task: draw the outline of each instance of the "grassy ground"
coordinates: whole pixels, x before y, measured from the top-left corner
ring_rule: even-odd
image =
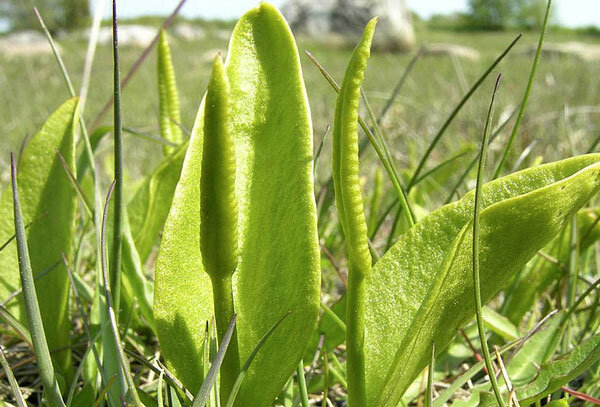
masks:
[[[382,125],[398,167],[408,177],[439,128],[469,88],[518,33],[514,32],[476,32],[462,33],[421,29],[418,33],[418,43],[449,43],[472,47],[481,53],[477,60],[425,55],[418,62]],[[507,167],[511,171],[519,155],[531,145],[530,153],[519,166],[525,167],[541,160],[548,161],[586,152],[598,133],[600,65],[572,58],[543,56],[526,115]],[[491,91],[497,73],[503,73],[504,78],[497,106],[497,121],[507,117],[521,100],[529,74],[533,55],[527,51],[537,43],[538,32],[527,32],[509,55],[468,102],[449,128],[425,168],[430,168],[462,150],[473,150],[438,184],[432,183],[420,197],[411,197],[427,210],[436,209],[445,199],[460,172],[473,156],[480,140]],[[8,152],[17,150],[25,136],[33,134],[53,110],[69,96],[52,55],[10,59],[0,55],[0,134],[0,184],[6,180]],[[204,41],[188,42],[172,39],[171,45],[180,93],[183,125],[189,129],[204,91],[212,60],[217,52],[226,50],[227,38],[214,35]],[[158,134],[158,99],[155,57],[153,53],[123,92],[124,125],[152,134]],[[373,53],[367,74],[365,90],[376,112],[380,111],[388,99],[396,83],[414,54]],[[332,122],[335,94],[321,75],[305,56],[301,55],[314,123],[315,145],[320,142],[327,126]],[[109,44],[98,49],[86,112],[86,120],[90,123],[112,93],[112,54]],[[150,172],[162,155],[160,145],[128,134],[125,145],[127,173],[131,182]],[[350,49],[333,48],[300,38],[300,50],[309,49],[323,64],[335,78],[340,79],[350,55]],[[67,37],[58,40],[63,50],[63,56],[76,87],[80,84],[85,54],[85,41]],[[380,164],[370,148],[361,163],[366,195],[370,194],[374,168]],[[324,296],[335,298],[340,287],[332,267],[324,261]],[[512,127],[512,121],[491,146],[488,169],[495,166]],[[317,168],[317,184],[321,185],[330,174],[329,145],[327,141]],[[598,43],[597,38],[566,33],[550,32],[546,42],[576,41]],[[123,70],[127,71],[141,52],[139,48],[123,47],[121,51]],[[382,254],[391,221],[387,222],[374,247]],[[107,163],[111,159],[112,148],[108,139],[98,155]],[[395,197],[390,185],[386,185],[383,207]],[[340,240],[340,233],[329,230],[322,234],[323,239]],[[473,187],[472,180],[459,188],[459,194]],[[111,112],[104,119],[104,124],[111,124]],[[155,344],[146,349],[152,354]],[[328,222],[333,229],[338,222]]]
[[[416,65],[396,102],[384,121],[384,126],[400,168],[409,168],[414,165],[441,124],[468,88],[515,36],[517,32],[481,33],[458,33],[423,29],[418,32],[418,43],[454,43],[474,48],[482,54],[478,60],[433,56],[425,56]],[[548,160],[583,151],[598,130],[595,124],[598,114],[598,100],[600,65],[592,62],[587,63],[570,57],[543,57],[522,133],[514,150],[518,152],[534,140],[540,141],[533,149],[531,157],[541,154]],[[8,151],[17,149],[25,136],[36,131],[46,118],[68,95],[61,76],[51,55],[30,57],[0,58],[0,132],[1,166],[6,174]],[[205,88],[211,60],[217,52],[226,50],[227,40],[213,36],[203,41],[189,42],[172,39],[172,49],[181,98],[183,124],[189,128]],[[157,133],[157,81],[155,73],[155,56],[151,55],[123,93],[124,125],[153,133]],[[468,103],[449,129],[443,142],[433,156],[432,164],[464,144],[471,144],[480,138],[485,108],[495,75],[490,75],[487,81]],[[533,55],[524,52],[537,42],[537,32],[527,32],[497,70],[504,75],[497,111],[507,115],[521,99]],[[370,62],[365,88],[376,111],[380,110],[413,54],[375,53]],[[326,126],[331,123],[335,96],[333,91],[306,57],[301,55],[312,110],[316,144],[320,139]],[[86,112],[87,119],[92,120],[111,94],[112,59],[109,45],[100,46],[97,54]],[[149,171],[160,156],[160,147],[153,143],[129,138],[127,145],[129,175],[134,178]],[[330,48],[300,39],[300,49],[310,49],[336,78],[341,77],[350,53],[349,49]],[[68,38],[59,39],[67,66],[77,87],[81,78],[85,54],[85,41]],[[547,42],[571,41],[600,42],[592,37],[550,32]],[[122,47],[122,62],[125,71],[131,66],[142,50],[132,47]],[[492,147],[492,153],[501,148],[506,137],[501,137]],[[323,160],[321,174],[326,175],[329,165]],[[110,123],[111,113],[105,116],[105,123]],[[367,172],[370,165],[362,165]]]

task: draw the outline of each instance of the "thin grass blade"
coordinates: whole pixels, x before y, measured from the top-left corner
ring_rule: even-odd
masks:
[[[18,407],[28,407],[24,399],[18,383],[9,364],[7,360],[2,346],[0,344],[0,363],[8,379],[13,395]]]
[[[204,407],[209,397],[210,393],[217,381],[219,371],[224,359],[225,355],[233,334],[237,316],[234,315],[219,347],[219,349],[212,362],[209,370],[195,399],[192,404],[192,407]]]
[[[465,104],[484,81],[487,77],[504,58],[519,40],[521,38],[521,34],[519,34],[485,71],[473,85],[461,100],[451,113],[438,132],[428,147],[425,153],[418,164],[409,184],[414,184],[414,180],[418,179],[419,176],[433,150],[442,137],[449,126]]]
[[[527,86],[522,100],[517,118],[509,139],[507,144],[504,150],[500,161],[494,173],[493,178],[494,179],[498,177],[502,171],[506,160],[514,141],[524,115],[524,112],[527,105],[528,99],[532,89],[540,58],[544,40],[546,35],[550,12],[552,4],[552,0],[548,0],[544,18],[536,52],[530,74]]]
[[[502,407],[506,405],[496,379],[494,367],[492,363],[485,333],[482,308],[480,275],[479,271],[480,235],[480,213],[481,209],[480,204],[482,193],[482,189],[487,153],[492,125],[495,98],[501,79],[501,75],[499,75],[496,81],[490,104],[486,121],[479,159],[476,189],[474,203],[473,238],[473,272],[476,314],[477,326],[482,350],[491,384],[498,403]]]
[[[240,388],[244,380],[246,374],[252,362],[262,347],[268,339],[275,331],[280,324],[290,315],[290,312],[287,312],[265,333],[251,353],[246,361],[242,367],[240,372],[233,386],[232,391],[227,401],[226,407],[233,407],[236,398]]]
[[[24,295],[27,316],[37,361],[39,372],[46,396],[51,407],[65,407],[55,374],[43,326],[29,255],[23,219],[22,216],[17,185],[16,169],[14,160],[14,156],[11,152],[11,179],[13,194],[14,218],[19,264],[20,277]]]

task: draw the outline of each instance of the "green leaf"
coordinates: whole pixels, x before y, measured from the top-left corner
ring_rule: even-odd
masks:
[[[39,374],[48,403],[52,407],[65,407],[61,395],[57,377],[50,354],[39,305],[38,295],[35,285],[25,230],[17,183],[16,168],[13,152],[10,156],[11,166],[11,178],[13,202],[13,209],[16,241],[18,256],[19,275],[23,291],[24,301],[36,359]]]
[[[172,155],[165,157],[152,174],[144,180],[142,184],[138,187],[133,197],[127,206],[131,230],[138,251],[142,262],[145,262],[152,250],[163,228],[170,209],[176,186],[180,176],[188,143],[178,148]]]
[[[519,399],[520,405],[530,405],[552,393],[558,390],[563,386],[581,374],[600,359],[600,335],[596,334],[566,355],[556,360],[542,364],[536,377],[528,384],[515,388],[515,392]],[[481,395],[480,407],[495,405],[495,399],[490,393],[484,392]]]
[[[307,98],[302,79],[298,52],[290,29],[278,10],[265,2],[241,17],[232,34],[226,67],[230,88],[232,134],[236,157],[236,193],[239,211],[238,234],[239,264],[234,276],[234,306],[238,316],[237,325],[240,361],[245,361],[261,338],[286,311],[292,312],[260,350],[248,371],[236,400],[236,406],[267,406],[277,396],[302,357],[316,323],[319,308],[320,264],[312,174],[312,135]],[[200,231],[200,188],[204,109],[202,104],[194,127],[180,178],[166,223],[156,266],[155,299],[154,311],[161,348],[171,370],[192,391],[197,392],[201,383],[203,328],[213,313],[211,282],[203,268],[199,245]]]
[[[519,333],[517,327],[513,324],[505,317],[489,307],[483,307],[483,319],[485,326],[493,332],[500,336],[506,340],[511,341],[516,339],[519,337]]]
[[[515,354],[509,361],[506,367],[507,372],[513,386],[519,387],[530,382],[534,379],[538,372],[537,366],[548,360],[549,357],[553,355],[558,343],[561,326],[564,324],[566,312],[562,311],[552,317],[545,325],[542,329],[526,340],[523,346],[515,350]],[[434,407],[439,407],[446,403],[455,392],[484,367],[484,362],[481,361],[455,380],[449,388],[443,391],[434,403]],[[454,400],[453,405],[456,403],[462,407],[476,406],[479,402],[481,393],[490,389],[490,381],[475,386],[471,391],[470,397],[466,400]]]
[[[565,322],[565,312],[561,311],[547,322],[547,326],[539,332],[532,336],[515,355],[506,366],[507,372],[514,387],[518,387],[532,380],[537,373],[536,365],[539,366],[546,361],[553,355],[558,343],[558,335],[561,331],[560,328]]]
[[[510,291],[503,308],[503,312],[513,323],[518,324],[526,313],[531,309],[538,298],[545,291],[564,273],[560,266],[566,267],[569,261],[571,240],[571,224],[569,223],[563,232],[547,245],[544,251],[559,261],[560,265],[541,258],[523,271],[514,284],[514,288]],[[597,220],[600,215],[600,210],[586,208],[577,213],[576,221],[578,232],[579,249],[582,253],[600,238],[600,224]]]
[[[430,345],[434,340],[440,351],[448,344],[458,329],[474,316],[474,305],[472,293],[471,259],[473,191],[459,201],[436,210],[405,234],[375,266],[367,282],[367,310],[366,323],[367,385],[369,405],[396,406],[405,390],[428,362]],[[481,261],[482,303],[489,301],[506,282],[509,277],[521,268],[564,227],[567,221],[600,187],[600,155],[585,155],[525,170],[491,182],[483,187],[481,219]]]
[[[171,58],[171,54],[165,30],[161,29],[159,38],[157,63],[158,75],[159,99],[159,121],[160,133],[163,138],[168,141],[179,145],[183,139],[180,127],[181,123],[180,107],[174,68]],[[162,147],[165,155],[171,154],[176,148],[166,145]]]
[[[141,314],[153,331],[156,331],[152,309],[153,288],[152,284],[143,273],[142,263],[131,233],[128,217],[125,216],[123,227],[122,256],[122,266],[123,270],[122,279],[122,290],[121,295],[127,297],[126,302],[132,305],[134,298],[139,306]]]
[[[74,231],[74,222],[76,214],[77,195],[55,151],[59,151],[73,172],[75,168],[74,122],[77,110],[78,100],[74,98],[64,103],[57,111],[52,114],[37,134],[33,136],[22,155],[17,178],[23,216],[25,224],[39,218],[29,226],[26,233],[34,276],[36,276],[61,259],[61,253],[70,254]],[[72,373],[69,331],[72,326],[68,314],[69,282],[62,264],[35,282],[42,317],[50,350],[62,348],[65,349],[53,354],[53,359],[61,374],[68,376]],[[20,287],[17,251],[16,242],[12,241],[0,254],[0,262],[2,269],[0,280],[0,298],[5,298]],[[0,200],[0,241],[4,242],[14,235],[14,226],[11,191],[5,191]],[[6,306],[16,318],[25,323],[26,319],[23,299],[21,295]]]

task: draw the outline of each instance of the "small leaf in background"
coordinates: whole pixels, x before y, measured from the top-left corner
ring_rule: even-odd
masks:
[[[489,307],[485,306],[483,309],[483,320],[486,327],[496,334],[508,341],[512,341],[519,338],[519,333],[517,327],[513,324],[505,317],[497,312],[493,309]]]
[[[158,46],[158,56],[157,61],[158,77],[159,99],[159,121],[160,133],[163,138],[168,141],[177,144],[181,144],[183,140],[181,128],[181,118],[179,104],[179,99],[174,68],[171,58],[171,54],[165,30],[161,28]],[[164,145],[163,150],[165,155],[170,155],[175,151],[175,147]]]
[[[516,388],[515,391],[519,399],[520,404],[525,405],[530,405],[556,391],[581,374],[600,359],[600,335],[596,334],[587,340],[567,354],[556,360],[542,364],[536,376],[531,382]],[[481,396],[480,407],[495,406],[495,399],[490,393],[484,392]]]
[[[405,390],[428,362],[429,345],[433,340],[440,351],[447,345],[457,330],[472,318],[474,313],[471,272],[471,232],[469,227],[472,217],[473,192],[459,201],[436,210],[400,238],[388,253],[375,265],[373,274],[369,276],[367,292],[367,327],[366,331],[368,403],[372,405],[395,407]],[[570,218],[600,187],[600,155],[585,155],[522,171],[486,184],[483,188],[481,220],[481,255],[482,304],[489,301],[514,273],[518,270],[562,229]]]
[[[37,218],[26,230],[34,277],[61,259],[61,253],[70,254],[74,231],[77,200],[77,194],[55,151],[59,151],[73,172],[75,168],[75,150],[74,133],[78,102],[77,97],[67,101],[51,115],[38,133],[33,136],[24,151],[19,162],[18,181],[23,217],[26,224]],[[69,282],[63,266],[59,265],[36,282],[42,318],[45,324],[47,340],[50,350],[64,349],[52,355],[59,371],[68,379],[72,372],[70,342],[69,334],[71,323],[68,314]],[[0,298],[4,299],[20,287],[16,242],[12,242],[0,252],[0,263],[2,267],[0,282]],[[5,191],[0,200],[0,241],[4,242],[14,235],[14,224],[12,210],[12,197],[9,191]],[[26,319],[22,294],[7,304],[7,308],[23,323]]]
[[[159,235],[163,228],[171,206],[176,186],[180,176],[187,147],[187,143],[180,147],[170,155],[164,158],[151,175],[145,178],[134,194],[127,207],[132,234],[142,262],[145,262],[159,238]]]

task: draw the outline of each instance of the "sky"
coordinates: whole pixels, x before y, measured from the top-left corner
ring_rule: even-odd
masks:
[[[188,0],[181,11],[184,16],[224,19],[233,19],[239,17],[248,9],[258,4],[259,0]],[[572,27],[592,25],[600,26],[600,0],[554,0],[553,7],[553,12],[559,23]],[[132,17],[142,15],[168,15],[178,3],[179,0],[121,0],[119,4],[119,14],[123,17]],[[406,0],[407,6],[423,17],[428,17],[434,14],[442,14],[460,11],[466,11],[468,6],[468,0]],[[111,0],[100,0],[105,2],[107,16],[110,9]],[[280,6],[284,4],[286,0],[270,0],[273,4]],[[92,0],[93,4],[98,0]]]

